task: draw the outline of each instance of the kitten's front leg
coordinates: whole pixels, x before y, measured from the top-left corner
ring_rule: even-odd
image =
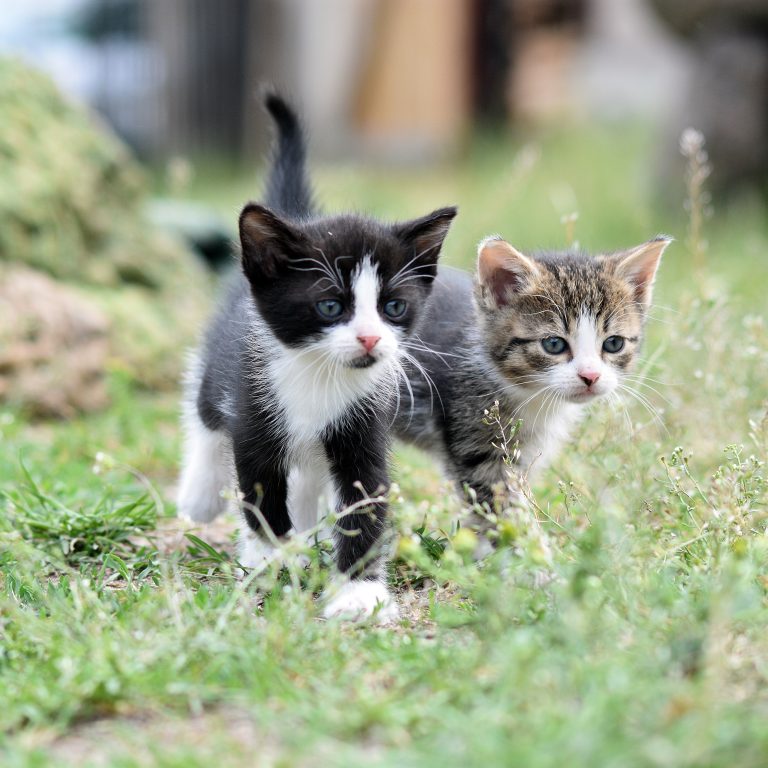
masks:
[[[287,481],[280,454],[265,449],[264,443],[255,448],[253,442],[236,438],[234,442],[234,455],[239,487],[242,495],[243,524],[240,531],[239,558],[242,565],[248,568],[259,568],[270,562],[276,553],[272,542],[273,538],[283,536],[292,528],[287,506]],[[263,530],[263,521],[271,530],[271,536]]]
[[[463,474],[457,473],[459,489],[464,498],[474,506],[467,522],[478,536],[478,543],[473,557],[477,560],[481,560],[491,554],[496,546],[498,533],[497,529],[500,519],[510,514],[512,509],[529,509],[529,504],[523,492],[523,478],[518,475],[515,469],[508,468],[498,456],[492,463],[477,467],[476,471]]]
[[[332,431],[323,441],[336,490],[338,511],[341,515],[335,526],[336,560],[339,570],[346,579],[325,606],[324,616],[360,619],[376,614],[377,619],[382,623],[396,619],[398,614],[396,602],[387,589],[381,552],[376,551],[386,524],[387,504],[379,495],[388,491],[389,481],[387,469],[388,444],[383,430],[371,413],[368,426],[355,425],[354,431],[340,427]]]

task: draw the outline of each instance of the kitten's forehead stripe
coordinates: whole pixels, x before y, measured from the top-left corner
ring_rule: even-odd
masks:
[[[358,266],[352,278],[352,288],[354,299],[354,318],[357,322],[372,326],[371,330],[380,324],[378,313],[378,299],[380,284],[377,265],[372,263],[370,256],[366,256]]]
[[[595,318],[588,313],[584,313],[579,317],[575,336],[574,353],[574,357],[584,359],[593,358],[597,358],[598,338],[598,334],[595,322]]]

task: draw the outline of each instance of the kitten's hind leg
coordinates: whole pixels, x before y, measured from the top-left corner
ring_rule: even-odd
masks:
[[[463,524],[469,527],[478,537],[478,543],[472,557],[478,561],[493,553],[497,545],[500,519],[508,516],[513,508],[530,511],[530,505],[522,490],[523,481],[517,474],[513,474],[500,460],[476,467],[474,472],[468,472],[465,467],[455,466],[454,471],[457,477],[463,479],[457,483],[460,496],[470,505],[471,513]]]
[[[233,470],[231,441],[224,432],[209,429],[203,424],[194,407],[190,407],[185,414],[184,423],[186,438],[183,467],[180,480],[177,502],[179,516],[196,522],[206,523],[211,521],[227,508],[227,501],[222,492],[233,488]]]

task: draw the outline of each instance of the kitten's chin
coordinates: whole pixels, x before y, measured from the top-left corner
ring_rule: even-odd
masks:
[[[346,366],[353,369],[366,369],[371,367],[376,364],[379,360],[370,355],[366,355],[350,360],[345,363]]]
[[[601,391],[584,390],[577,392],[568,394],[567,398],[570,402],[578,404],[587,404],[608,393]]]

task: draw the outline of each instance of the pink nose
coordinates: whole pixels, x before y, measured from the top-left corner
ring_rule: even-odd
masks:
[[[365,349],[367,353],[370,353],[379,341],[381,337],[377,336],[358,336],[357,339],[362,345]]]
[[[600,377],[600,373],[590,370],[585,370],[578,373],[579,377],[584,383],[588,388],[596,382],[597,382]]]

